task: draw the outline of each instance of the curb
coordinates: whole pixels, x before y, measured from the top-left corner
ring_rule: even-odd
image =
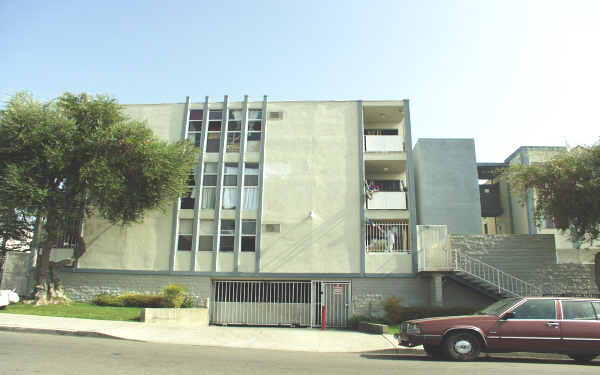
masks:
[[[0,326],[0,331],[17,332],[37,333],[42,334],[52,334],[69,336],[90,337],[113,339],[132,341],[140,341],[138,340],[131,340],[116,336],[98,332],[92,331],[80,331],[68,330],[54,329],[32,328],[20,327]]]

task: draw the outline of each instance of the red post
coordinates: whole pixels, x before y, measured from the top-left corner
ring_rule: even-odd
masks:
[[[324,330],[326,329],[326,308],[323,304],[321,314],[322,312],[321,321],[321,329]]]

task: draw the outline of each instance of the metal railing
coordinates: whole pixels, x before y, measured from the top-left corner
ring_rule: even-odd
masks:
[[[483,281],[493,286],[499,294],[514,296],[541,296],[543,293],[541,289],[534,285],[516,277],[488,264],[463,253],[455,249],[453,252],[453,270],[465,273],[475,278]]]
[[[368,220],[366,224],[366,246],[367,252],[408,252],[410,248],[409,237],[409,226],[407,222],[403,221]]]

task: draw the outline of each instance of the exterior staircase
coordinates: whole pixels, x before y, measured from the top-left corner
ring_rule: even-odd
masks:
[[[536,286],[466,254],[454,249],[452,252],[451,266],[447,276],[456,281],[469,287],[473,288],[490,297],[498,299],[507,297],[530,296],[539,296],[543,294],[542,289]]]

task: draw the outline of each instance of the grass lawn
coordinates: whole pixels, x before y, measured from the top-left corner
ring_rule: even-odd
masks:
[[[87,303],[74,302],[70,305],[50,305],[34,307],[33,305],[19,303],[10,305],[0,311],[1,313],[48,316],[59,317],[78,318],[102,320],[131,321],[138,321],[139,319],[141,308],[129,307],[113,307],[99,306]]]
[[[400,329],[400,325],[388,325],[388,334],[392,334],[399,333]]]

